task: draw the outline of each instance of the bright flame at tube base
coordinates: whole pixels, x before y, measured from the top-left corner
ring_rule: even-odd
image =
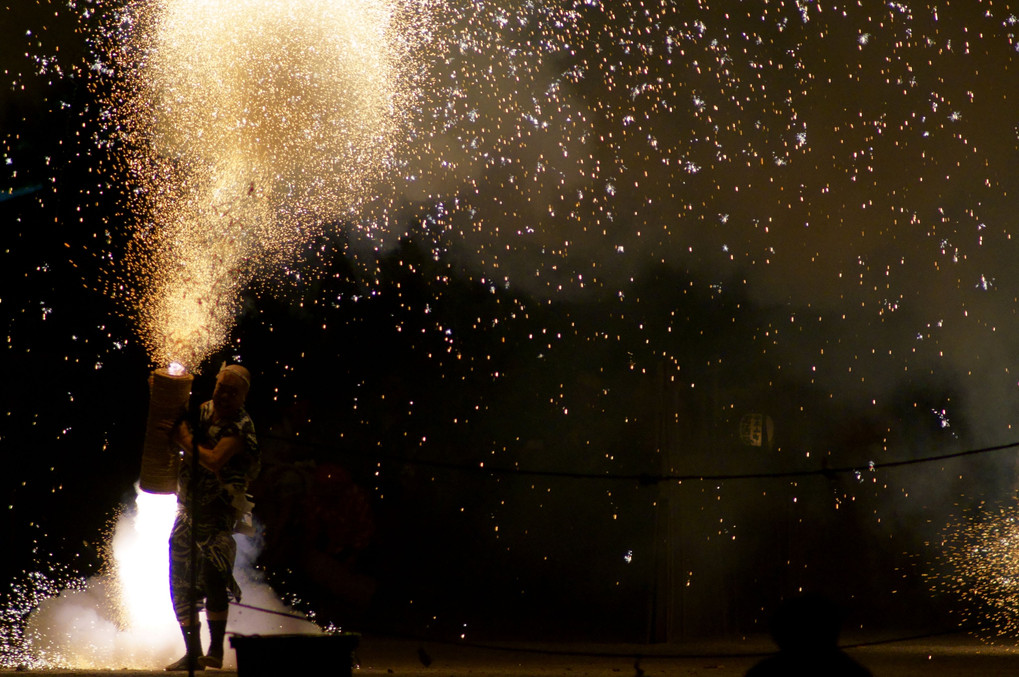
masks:
[[[68,591],[42,602],[29,618],[22,662],[34,668],[113,669],[160,669],[183,654],[183,640],[173,612],[169,594],[168,541],[176,513],[176,495],[142,493],[136,485],[136,507],[126,509],[119,519],[111,541],[112,560],[110,573],[89,579],[82,589]],[[294,616],[288,617],[231,606],[228,632],[243,634],[295,633],[321,633],[313,622],[301,618],[281,601],[253,565],[257,556],[256,541],[235,535],[238,543],[238,556],[234,574],[241,588],[245,604]],[[228,643],[224,668],[236,667],[235,656]],[[207,629],[203,623],[203,647],[208,643]]]
[[[136,502],[137,507],[129,528],[118,527],[112,542],[115,571],[123,623],[126,627],[148,633],[166,632],[167,626],[175,633],[179,632],[171,609],[168,568],[168,539],[175,518],[177,501],[175,495],[163,495],[137,491]]]
[[[172,611],[168,578],[168,538],[176,512],[176,496],[151,494],[139,491],[136,484],[136,508],[127,508],[118,520],[111,542],[112,568],[110,574],[98,576],[88,581],[84,589],[62,593],[57,597],[46,600],[29,616],[26,652],[32,657],[31,664],[37,667],[92,668],[156,668],[171,662],[181,650],[181,635]]]

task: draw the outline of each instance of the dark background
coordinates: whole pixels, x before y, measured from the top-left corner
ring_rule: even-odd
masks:
[[[952,568],[943,558],[943,529],[970,506],[1014,504],[1013,450],[894,468],[880,464],[1013,442],[1016,397],[1014,187],[1017,153],[1013,19],[998,5],[808,7],[746,3],[730,18],[725,8],[660,6],[651,17],[637,7],[572,6],[577,50],[546,55],[539,72],[568,73],[573,104],[589,113],[591,157],[602,161],[581,211],[614,211],[610,235],[584,236],[584,216],[564,224],[504,206],[520,198],[505,182],[544,137],[500,148],[513,160],[431,199],[406,197],[390,214],[399,227],[377,248],[339,220],[310,245],[291,273],[257,281],[246,293],[232,340],[196,379],[195,397],[208,396],[218,362],[239,359],[255,373],[249,408],[263,441],[264,471],[254,490],[266,540],[261,562],[279,591],[327,623],[418,635],[640,641],[761,632],[780,599],[805,589],[827,592],[852,609],[854,626],[873,632],[942,629],[975,603],[938,591],[933,581]],[[18,584],[35,569],[87,575],[101,568],[105,528],[137,478],[151,367],[126,310],[109,293],[132,223],[115,148],[105,143],[89,50],[74,11],[39,2],[0,7],[4,80],[0,96],[3,358],[2,420],[4,579]],[[740,422],[748,413],[771,417],[775,437],[759,448],[740,440]],[[476,206],[482,228],[458,235],[457,216],[436,205],[452,195]],[[491,49],[527,41],[510,26]],[[508,251],[493,275],[491,251]],[[591,267],[590,284],[578,285],[576,272]],[[552,247],[563,237],[575,243],[570,253]]]

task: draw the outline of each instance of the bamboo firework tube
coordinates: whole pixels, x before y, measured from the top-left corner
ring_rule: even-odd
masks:
[[[179,450],[170,441],[171,428],[185,412],[190,395],[193,378],[190,374],[172,375],[164,367],[154,371],[150,380],[150,399],[143,450],[139,486],[145,492],[159,494],[176,493]]]

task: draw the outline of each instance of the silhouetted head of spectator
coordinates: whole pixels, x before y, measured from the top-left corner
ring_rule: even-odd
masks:
[[[780,607],[772,620],[770,633],[782,652],[815,652],[835,649],[846,614],[840,606],[824,596],[814,593],[807,593],[786,600]]]

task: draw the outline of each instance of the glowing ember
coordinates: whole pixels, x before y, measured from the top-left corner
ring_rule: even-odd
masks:
[[[181,364],[177,362],[172,362],[168,368],[168,373],[172,376],[181,376],[186,373],[185,367]]]

